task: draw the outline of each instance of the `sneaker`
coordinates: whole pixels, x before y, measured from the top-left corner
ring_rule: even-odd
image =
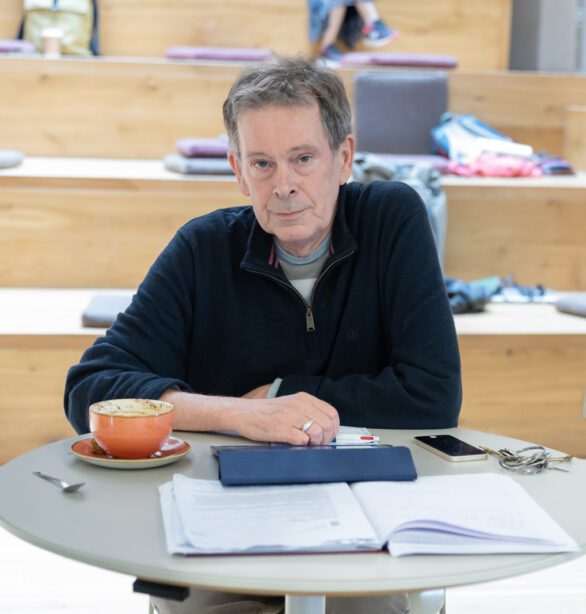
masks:
[[[362,32],[364,39],[364,45],[374,47],[382,46],[398,38],[399,36],[399,32],[387,26],[381,19],[363,27]]]
[[[341,62],[343,55],[341,51],[333,44],[331,44],[326,47],[321,49],[320,50],[319,58],[332,62],[337,62],[337,63]]]

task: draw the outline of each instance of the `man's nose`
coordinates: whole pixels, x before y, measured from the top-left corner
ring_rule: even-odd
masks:
[[[277,168],[275,175],[275,180],[273,189],[273,193],[277,198],[284,199],[288,198],[296,194],[296,177],[294,172],[289,165],[284,165]]]

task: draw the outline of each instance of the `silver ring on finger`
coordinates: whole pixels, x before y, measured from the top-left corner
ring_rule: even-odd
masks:
[[[311,427],[314,423],[315,421],[311,419],[309,419],[303,424],[301,428],[302,432],[306,433]]]

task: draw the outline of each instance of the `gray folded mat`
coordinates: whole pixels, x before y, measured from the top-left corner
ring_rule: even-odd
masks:
[[[183,156],[175,155],[167,155],[164,159],[164,165],[167,170],[183,174],[208,175],[233,175],[233,171],[227,159],[225,158],[187,158]]]
[[[121,294],[105,294],[95,295],[92,299],[82,314],[82,326],[87,327],[109,328],[115,321],[119,313],[124,312],[130,304],[132,300],[132,294],[125,295]]]
[[[586,292],[578,292],[576,293],[570,293],[560,296],[556,304],[557,310],[561,312],[582,317],[586,317]]]
[[[10,168],[18,166],[22,163],[25,157],[23,153],[15,150],[0,150],[0,169]]]

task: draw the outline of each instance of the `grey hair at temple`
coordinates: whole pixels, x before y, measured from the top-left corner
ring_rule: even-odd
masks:
[[[351,131],[351,108],[341,79],[334,71],[316,64],[309,60],[299,57],[294,58],[278,56],[275,59],[243,71],[232,86],[223,106],[224,123],[227,130],[231,149],[239,160],[240,152],[237,125],[238,116],[244,111],[259,109],[267,105],[290,106],[309,106],[315,101],[319,108],[322,125],[332,151],[336,151]]]

